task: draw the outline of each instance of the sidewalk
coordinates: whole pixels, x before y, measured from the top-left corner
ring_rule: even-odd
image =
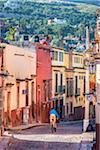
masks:
[[[45,126],[49,124],[47,123],[34,123],[30,124],[25,124],[18,126],[14,127],[10,127],[10,126],[4,129],[12,131],[23,130],[28,129],[34,127],[38,127],[36,126],[40,127],[38,126]]]

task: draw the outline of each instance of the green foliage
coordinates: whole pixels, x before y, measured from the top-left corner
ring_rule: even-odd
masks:
[[[36,34],[40,33],[40,34],[44,33],[45,34],[49,33],[51,36],[55,37],[56,34],[58,38],[61,33],[63,37],[69,35],[74,35],[76,36],[85,35],[85,27],[87,24],[93,28],[95,27],[95,23],[96,17],[95,19],[96,6],[86,5],[74,3],[70,4],[66,3],[42,3],[32,2],[26,1],[24,4],[19,7],[15,9],[8,8],[0,9],[0,12],[5,16],[1,19],[5,19],[6,18],[5,22],[8,24],[6,31],[8,31],[6,34],[6,39],[8,39],[13,40],[15,31],[14,27],[18,25],[19,25],[21,34],[22,33],[24,33],[32,35],[32,34]],[[51,19],[55,19],[53,18],[63,19],[61,20],[66,20],[66,23],[62,24],[50,25],[48,25],[48,20]]]
[[[9,29],[6,35],[5,39],[8,40],[14,40],[15,31],[16,31],[14,27],[13,27],[9,28]]]

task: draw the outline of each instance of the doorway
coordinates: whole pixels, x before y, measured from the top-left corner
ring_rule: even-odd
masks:
[[[7,94],[7,125],[9,125],[11,120],[10,119],[10,103],[11,93],[9,91]]]

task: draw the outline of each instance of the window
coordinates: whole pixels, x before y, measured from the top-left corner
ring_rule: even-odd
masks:
[[[34,101],[34,82],[32,82],[31,85],[31,101]]]
[[[63,53],[61,52],[59,52],[59,61],[63,62]]]
[[[80,63],[80,57],[74,57],[74,63]]]
[[[75,76],[75,93],[77,93],[78,85],[78,78],[79,77]]]
[[[26,106],[28,106],[29,102],[28,91],[29,93],[28,88],[28,81],[26,81]]]
[[[70,113],[72,113],[73,105],[71,101],[70,104]]]
[[[38,106],[40,106],[40,85],[38,85]]]
[[[54,60],[56,60],[57,62],[58,58],[58,52],[56,50],[54,53]]]
[[[17,83],[17,108],[19,108],[19,101],[20,89],[20,83]]]
[[[55,92],[59,91],[58,90],[58,74],[56,72],[55,77]]]
[[[63,83],[63,74],[61,72],[60,77],[60,84],[62,87]]]
[[[38,92],[37,90],[38,94],[38,99],[37,108],[37,112],[39,119],[40,117],[40,97],[41,99],[40,94],[40,85],[38,85],[38,90],[37,88]]]
[[[57,61],[58,59],[58,51],[52,51],[52,60],[53,60]]]
[[[83,62],[82,57],[81,59],[81,65]]]
[[[32,115],[34,119],[34,82],[32,82],[31,85],[31,97],[32,109]]]
[[[84,95],[86,91],[86,77],[84,75]]]
[[[46,86],[47,88],[46,84],[46,80],[43,81],[44,87],[44,101],[46,101]]]
[[[24,41],[27,40],[29,40],[29,36],[25,35],[24,37]]]
[[[83,80],[83,76],[79,76],[80,81],[82,78]]]
[[[68,115],[68,103],[66,103],[66,112]]]
[[[51,55],[53,61],[54,59],[54,51],[52,51],[52,57]]]
[[[70,82],[70,96],[73,96],[73,79],[71,79]]]
[[[7,92],[7,112],[9,116],[10,108],[10,103],[11,93],[9,92]]]
[[[52,87],[52,81],[50,79],[48,82],[48,99],[50,99],[52,94],[51,92],[53,91],[51,91]]]
[[[69,92],[68,87],[69,89],[68,79],[66,82],[66,96],[68,97],[69,96]]]

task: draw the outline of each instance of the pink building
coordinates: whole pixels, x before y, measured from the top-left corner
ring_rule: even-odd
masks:
[[[37,64],[36,69],[36,109],[37,107],[36,112],[37,114],[36,121],[41,122],[48,122],[50,106],[50,101],[52,94],[52,75],[51,64],[50,49],[49,44],[48,46],[45,42],[41,44],[38,41],[36,44],[35,42],[36,50],[36,60]]]
[[[2,102],[3,114],[3,118],[4,126],[16,126],[22,124],[27,124],[32,122],[33,119],[34,121],[34,106],[36,102],[36,85],[36,58],[35,47],[33,46],[30,48],[22,48],[15,46],[2,43],[0,43],[0,46],[5,46],[5,48],[3,50],[3,56],[1,52],[0,59],[0,64],[1,72],[2,72],[7,75],[5,76],[1,76],[0,80],[2,89],[3,87],[3,93],[1,89],[0,94],[0,95],[2,98],[3,104]]]

